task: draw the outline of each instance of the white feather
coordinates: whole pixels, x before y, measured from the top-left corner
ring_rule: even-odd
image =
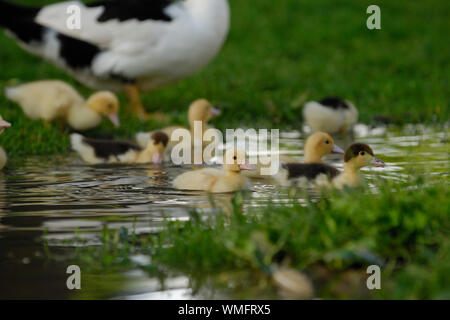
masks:
[[[115,73],[138,80],[138,84],[142,90],[156,89],[184,78],[194,73],[212,60],[223,44],[229,29],[229,8],[227,0],[185,0],[187,1],[172,4],[166,9],[166,13],[172,17],[173,21],[164,21],[152,20],[140,21],[132,19],[126,21],[112,20],[100,23],[97,20],[103,9],[98,7],[90,8],[77,1],[64,2],[46,6],[39,13],[36,19],[38,23],[52,28],[62,33],[97,45],[106,50],[95,58],[92,68],[93,74],[78,72],[74,75],[82,82],[94,88],[117,90],[121,87],[119,83],[107,78],[111,73]],[[67,28],[66,21],[68,17],[67,7],[76,4],[81,10],[81,30],[72,30]],[[61,62],[56,63],[61,66]]]

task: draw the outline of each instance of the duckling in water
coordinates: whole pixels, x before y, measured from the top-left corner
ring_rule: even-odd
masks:
[[[246,155],[244,151],[240,150],[228,150],[225,154],[223,170],[212,168],[206,168],[187,172],[180,175],[174,179],[173,184],[174,188],[184,190],[206,191],[213,193],[224,193],[233,192],[239,190],[245,190],[249,188],[249,183],[248,179],[239,173],[243,170],[255,170],[246,160]]]
[[[0,147],[0,170],[3,169],[6,164],[7,160],[7,156],[6,153],[2,147]],[[10,123],[6,121],[0,116],[0,134],[7,128],[11,127],[11,125]]]
[[[302,177],[306,177],[309,179],[314,178],[316,172],[320,171],[322,173],[328,174],[332,176],[337,174],[337,169],[323,163],[323,157],[330,154],[342,154],[345,152],[340,147],[334,144],[334,140],[329,134],[322,132],[316,132],[308,137],[304,146],[305,163],[299,163],[290,158],[284,157],[279,159],[282,162],[280,170],[275,176],[275,179],[279,180],[282,184],[286,184],[287,180]],[[246,174],[248,176],[255,177],[260,171],[255,174],[250,173],[250,175]],[[259,176],[262,178],[272,176],[263,176]],[[257,165],[258,169],[262,166]]]
[[[203,137],[199,135],[201,132],[196,132],[194,136],[194,125],[196,121],[201,122],[202,126],[202,134],[209,128],[208,123],[214,116],[220,115],[220,111],[211,104],[208,100],[204,99],[199,99],[191,103],[188,112],[189,129],[182,126],[172,126],[164,128],[159,130],[165,133],[169,136],[169,141],[167,149],[167,152],[170,152],[171,150],[179,141],[173,141],[170,139],[174,131],[178,129],[186,129],[190,131],[192,137],[191,142],[193,144],[195,140],[201,141],[203,146]],[[136,140],[138,144],[142,147],[146,145],[150,137],[151,133],[147,132],[140,132],[136,134]]]
[[[86,138],[79,134],[71,134],[71,143],[72,149],[78,153],[84,161],[90,164],[111,163],[148,163],[161,164],[163,161],[164,151],[168,142],[168,136],[164,133],[156,130],[151,136],[145,148],[143,148],[133,143],[122,141],[99,140]]]
[[[358,116],[358,112],[355,106],[350,102],[334,97],[328,97],[317,102],[315,101],[308,102],[304,105],[303,112],[303,117],[310,128],[314,131],[323,131],[331,134],[339,132],[343,133],[354,124],[357,122]]]
[[[102,116],[106,116],[117,128],[120,124],[118,116],[119,102],[115,94],[108,91],[104,91],[98,92],[92,95],[86,100],[72,87],[68,84],[64,82],[56,80],[43,80],[29,83],[14,87],[5,88],[5,94],[7,98],[19,104],[27,116],[32,119],[42,119],[48,122],[58,119],[68,123],[73,129],[82,131],[94,128],[100,124]]]
[[[353,187],[359,186],[361,182],[361,178],[359,169],[366,166],[371,165],[378,167],[384,167],[385,163],[376,157],[375,157],[372,149],[368,145],[361,143],[353,143],[346,151],[344,157],[344,171],[337,176],[332,180],[332,185],[340,190],[346,186]]]

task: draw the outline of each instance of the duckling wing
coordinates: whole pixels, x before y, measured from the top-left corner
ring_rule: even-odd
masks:
[[[331,166],[321,163],[310,163],[306,164],[302,163],[287,163],[282,165],[284,169],[286,169],[288,173],[288,179],[292,179],[304,177],[310,180],[314,179],[322,174],[326,175],[331,178],[336,177],[340,172],[335,168]]]
[[[94,158],[94,161],[88,161],[93,163],[112,162],[127,162],[125,163],[133,162],[136,158],[141,149],[140,147],[130,142],[124,141],[116,141],[93,139],[83,137],[78,139],[78,141],[72,138],[72,148],[82,156],[85,153],[90,155],[90,158]],[[72,135],[72,137],[81,137],[80,135]]]
[[[67,1],[44,6],[37,14],[35,18],[35,22],[69,36],[98,45],[104,48],[109,48],[115,45],[118,41],[125,42],[128,40],[136,40],[157,42],[157,39],[162,36],[169,23],[175,18],[177,14],[183,7],[171,0],[158,0],[146,1],[138,0],[116,1],[106,0],[85,4],[80,1]],[[69,8],[78,8],[80,15],[80,24],[81,28],[68,28],[68,18],[70,17]]]
[[[197,170],[187,172],[182,174],[175,178],[173,182],[173,186],[177,189],[185,190],[204,191],[209,191],[220,176],[221,176],[225,173],[221,170],[213,168],[207,168],[203,169]]]
[[[15,87],[5,89],[6,95],[10,100],[14,101],[20,105],[27,116],[33,119],[43,119],[49,121],[53,120],[58,117],[66,115],[72,105],[83,103],[83,98],[71,87],[63,82],[59,81],[48,80],[46,81],[38,81],[25,84]]]

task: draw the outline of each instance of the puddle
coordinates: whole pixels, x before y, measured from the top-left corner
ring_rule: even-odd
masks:
[[[113,229],[128,228],[140,233],[159,232],[165,217],[173,219],[189,219],[186,208],[193,207],[210,210],[210,201],[207,195],[201,192],[185,192],[172,189],[170,183],[173,178],[188,169],[177,166],[156,166],[150,165],[128,166],[86,166],[76,156],[32,157],[9,164],[0,177],[0,298],[71,298],[81,296],[66,289],[66,269],[69,263],[64,257],[78,246],[94,246],[100,244],[100,233],[104,228]],[[450,155],[448,126],[440,130],[421,126],[406,126],[401,129],[371,128],[359,124],[355,129],[355,139],[369,144],[377,155],[387,164],[386,168],[363,168],[364,175],[369,182],[377,176],[384,179],[403,180],[407,178],[414,163],[414,173],[422,173],[431,177],[431,183],[449,183]],[[129,299],[175,299],[198,298],[193,292],[187,279],[182,277],[167,280],[164,287],[158,281],[137,270],[128,273],[89,278],[92,283],[102,283],[90,291],[83,293],[81,297]],[[282,203],[288,201],[287,190],[276,186],[269,181],[253,180],[251,197],[245,202],[244,207],[264,207],[270,199]],[[302,159],[305,135],[298,132],[282,132],[280,146],[284,154]],[[55,259],[47,261],[41,240],[44,235]],[[344,147],[351,143],[351,138],[336,140],[336,144]],[[328,158],[329,162],[341,169],[342,165],[337,158]],[[217,195],[217,201],[229,201],[231,195]],[[144,257],[134,257],[138,261]]]

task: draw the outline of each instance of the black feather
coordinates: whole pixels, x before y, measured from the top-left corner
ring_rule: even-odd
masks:
[[[120,21],[124,21],[132,19],[136,19],[140,21],[151,20],[172,21],[171,17],[165,13],[165,9],[173,3],[173,1],[167,0],[128,0],[124,1],[112,0],[105,0],[87,4],[88,7],[104,7],[102,14],[97,19],[98,22],[104,22],[116,19]]]
[[[281,165],[288,171],[288,179],[292,179],[297,178],[304,177],[311,180],[316,178],[320,174],[324,174],[332,178],[336,177],[340,173],[337,169],[331,166],[325,164],[319,163],[309,163],[305,164],[301,163],[289,163]]]
[[[93,148],[96,156],[103,159],[107,160],[111,156],[117,157],[126,153],[132,150],[139,151],[143,150],[139,146],[133,143],[125,141],[121,141],[101,140],[97,139],[83,138],[83,142],[87,144]]]
[[[346,101],[343,100],[337,97],[328,97],[319,101],[319,103],[326,107],[333,109],[349,109],[349,106]]]

